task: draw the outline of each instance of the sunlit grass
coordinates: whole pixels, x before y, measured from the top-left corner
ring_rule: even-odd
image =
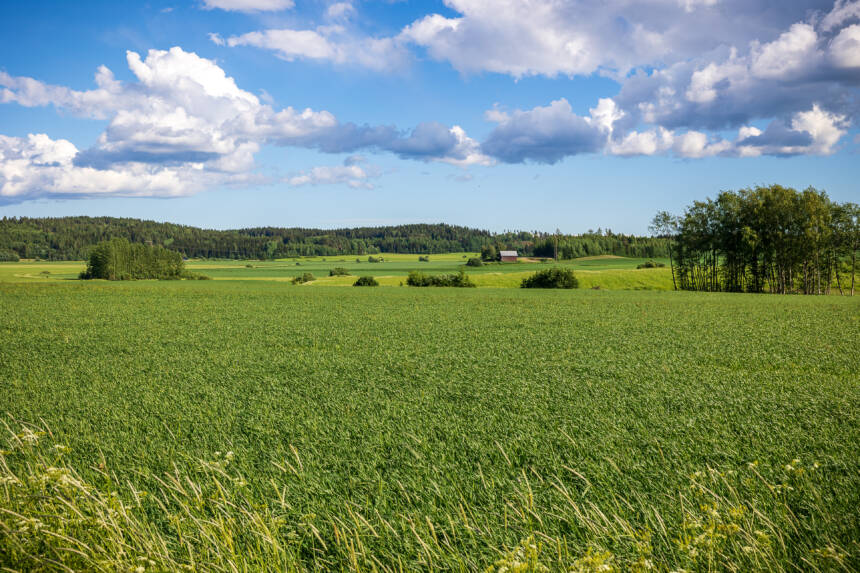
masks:
[[[206,275],[216,280],[237,280],[287,282],[307,272],[314,274],[316,280],[304,286],[351,286],[359,275],[375,276],[382,286],[401,286],[410,270],[418,270],[431,274],[443,274],[457,272],[465,263],[463,256],[474,256],[474,253],[452,253],[441,255],[429,255],[430,262],[418,262],[418,255],[383,254],[385,261],[381,263],[367,263],[367,256],[313,257],[269,261],[191,260],[186,264],[189,271]],[[557,264],[576,271],[582,288],[627,289],[672,290],[671,274],[668,268],[636,270],[636,265],[645,260],[610,256],[599,256],[559,262],[531,262],[491,264],[476,268],[466,267],[466,271],[479,287],[518,288],[523,278],[534,272]],[[17,263],[0,263],[0,282],[40,282],[75,279],[85,267],[84,262],[21,262]],[[328,277],[329,269],[344,266],[352,275],[344,277]]]
[[[0,490],[0,560],[13,570],[35,570],[28,555],[66,561],[72,569],[135,570],[209,569],[478,570],[524,558],[552,570],[641,569],[648,560],[658,571],[857,570],[860,493],[860,378],[856,342],[860,324],[857,299],[601,290],[535,291],[520,289],[318,288],[271,281],[91,282],[48,281],[0,285],[0,411],[21,444],[6,445]],[[26,449],[26,427],[37,436],[39,450]]]

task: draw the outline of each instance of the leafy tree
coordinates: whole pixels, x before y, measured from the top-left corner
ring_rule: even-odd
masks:
[[[467,259],[466,265],[472,267],[479,267],[483,266],[483,262],[481,258],[474,257]]]
[[[687,208],[683,216],[673,221],[664,213],[659,213],[652,225],[652,232],[669,235],[674,238],[670,251],[673,263],[673,274],[680,289],[714,291],[828,294],[834,284],[843,293],[840,271],[850,263],[853,286],[857,246],[857,205],[834,203],[824,192],[811,188],[801,191],[776,185],[720,193],[715,200],[697,201]]]
[[[357,279],[353,285],[357,287],[360,286],[379,286],[378,281],[372,276],[362,276]]]
[[[3,249],[0,252],[0,262],[18,262],[20,259],[19,255],[15,251]]]
[[[484,245],[481,249],[481,254],[480,258],[484,261],[494,261],[498,260],[499,256],[497,249],[494,245]]]
[[[654,217],[649,227],[652,236],[666,238],[672,241],[677,233],[678,222],[676,218],[666,211],[660,211]],[[671,243],[668,249],[673,282],[673,289],[677,291],[677,284],[676,286],[674,267],[672,259],[672,250]]]

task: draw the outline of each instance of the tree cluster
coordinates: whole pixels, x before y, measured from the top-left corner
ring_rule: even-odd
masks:
[[[857,250],[860,246],[860,209],[857,204],[833,202],[824,192],[811,188],[801,191],[776,185],[720,193],[717,198],[694,202],[680,218],[659,212],[652,223],[652,232],[674,240],[670,251],[674,283],[678,289],[704,291],[828,294],[834,289],[854,291]]]
[[[117,238],[97,244],[91,251],[86,269],[81,275],[82,279],[130,280],[142,279],[175,279],[186,278],[184,262],[180,254],[162,247],[131,243],[127,239]]]

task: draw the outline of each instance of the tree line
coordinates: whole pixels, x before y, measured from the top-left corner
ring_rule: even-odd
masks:
[[[652,222],[652,234],[671,240],[670,257],[674,286],[683,290],[790,294],[830,294],[834,289],[854,295],[857,251],[860,246],[860,208],[857,204],[833,202],[825,192],[812,188],[801,191],[777,185],[722,192],[714,199],[693,202],[681,216],[674,216],[664,211],[657,214]]]
[[[215,230],[129,218],[81,217],[52,218],[4,217],[0,222],[0,251],[8,252],[10,258],[57,260],[84,260],[99,242],[121,237],[132,243],[143,243],[162,246],[189,258],[264,259],[310,256],[367,255],[383,253],[427,254],[457,252],[477,252],[487,245],[497,250],[516,250],[523,256],[570,258],[607,254],[648,258],[668,256],[668,241],[664,238],[627,235],[600,230],[578,235],[519,231],[502,233],[445,224],[418,224],[324,230],[320,229],[263,227],[232,230]]]

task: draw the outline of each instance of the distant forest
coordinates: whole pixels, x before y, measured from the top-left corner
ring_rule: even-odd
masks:
[[[493,233],[488,231],[444,224],[422,224],[325,230],[319,229],[265,227],[233,230],[209,230],[188,226],[126,218],[80,216],[53,218],[3,218],[0,222],[0,251],[17,258],[53,260],[82,260],[87,258],[91,249],[101,241],[122,238],[134,243],[146,243],[174,250],[189,258],[254,259],[269,259],[302,256],[360,255],[382,253],[418,253],[477,252],[488,245],[507,250],[516,250],[523,256],[555,257],[566,259],[605,254],[647,258],[668,256],[668,239],[618,234],[599,229],[582,235],[569,235],[534,232],[515,232]]]

